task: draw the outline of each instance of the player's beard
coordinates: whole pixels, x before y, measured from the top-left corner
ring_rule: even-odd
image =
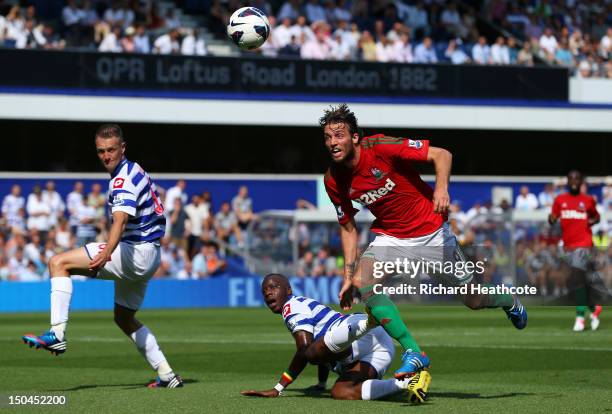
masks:
[[[580,185],[579,185],[575,187],[570,186],[568,187],[569,189],[569,193],[573,195],[578,195],[580,192]]]
[[[341,164],[346,166],[350,166],[352,163],[355,157],[356,152],[355,151],[355,147],[351,145],[345,151],[345,156],[342,158],[338,160],[334,160],[337,164]]]

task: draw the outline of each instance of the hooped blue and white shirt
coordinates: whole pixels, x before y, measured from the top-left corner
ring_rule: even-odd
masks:
[[[166,219],[164,215],[164,209],[154,184],[149,176],[139,165],[124,158],[116,168],[112,175],[109,184],[108,201],[111,214],[118,211],[127,213],[129,217],[121,241],[136,244],[150,242],[158,242],[165,234]]]
[[[287,328],[292,334],[298,331],[304,331],[312,333],[315,340],[324,335],[333,324],[347,317],[336,311],[312,299],[305,297],[291,295],[288,300],[284,305],[282,311],[282,316]]]

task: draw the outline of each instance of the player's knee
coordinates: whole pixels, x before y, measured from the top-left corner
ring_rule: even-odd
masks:
[[[114,316],[114,321],[122,330],[127,331],[125,330],[130,330],[131,327],[136,324],[136,319],[135,321],[134,315],[119,311],[115,311]]]
[[[59,273],[65,271],[66,262],[63,255],[61,254],[57,254],[52,257],[49,261],[48,267],[49,265],[50,276],[53,277]]]
[[[483,299],[481,296],[475,295],[466,295],[468,296],[464,296],[463,301],[464,303],[469,309],[474,310],[478,310],[483,308],[484,306]]]
[[[335,384],[331,391],[331,395],[333,399],[342,400],[356,400],[361,399],[361,395],[356,391],[356,387],[352,386],[348,384]]]

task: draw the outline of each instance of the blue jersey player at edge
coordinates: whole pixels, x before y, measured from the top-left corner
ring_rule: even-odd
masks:
[[[183,386],[183,380],[175,374],[161,350],[153,333],[134,316],[143,302],[148,282],[161,263],[160,240],[164,235],[166,222],[164,211],[154,184],[147,173],[136,163],[128,160],[125,156],[126,145],[121,128],[115,124],[103,124],[95,132],[95,144],[98,158],[111,176],[109,183],[109,208],[112,215],[112,222],[107,243],[93,243],[53,256],[49,262],[51,282],[51,329],[39,336],[27,334],[21,338],[31,347],[43,348],[57,355],[64,353],[67,347],[66,328],[73,289],[71,275],[84,275],[91,278],[113,280],[115,285],[114,300],[114,320],[119,327],[135,344],[138,350],[157,373],[158,378],[149,384],[149,388],[174,388]]]

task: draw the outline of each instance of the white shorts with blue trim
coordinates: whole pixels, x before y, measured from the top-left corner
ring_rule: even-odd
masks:
[[[115,303],[132,310],[137,310],[141,307],[149,280],[157,270],[161,262],[161,256],[160,245],[153,243],[147,243],[135,244],[120,242],[111,255],[111,260],[98,270],[95,279],[115,280]],[[106,243],[90,243],[84,246],[89,257],[93,258],[106,247]]]
[[[366,362],[376,369],[379,379],[382,378],[391,364],[395,354],[395,347],[392,339],[381,326],[374,328],[357,340],[352,343],[351,348],[352,354],[339,362],[341,368],[347,366],[357,361]],[[350,325],[359,320],[367,319],[369,317],[365,314],[351,314],[347,318],[343,319],[338,323],[333,323],[327,332],[337,329],[349,329]]]

